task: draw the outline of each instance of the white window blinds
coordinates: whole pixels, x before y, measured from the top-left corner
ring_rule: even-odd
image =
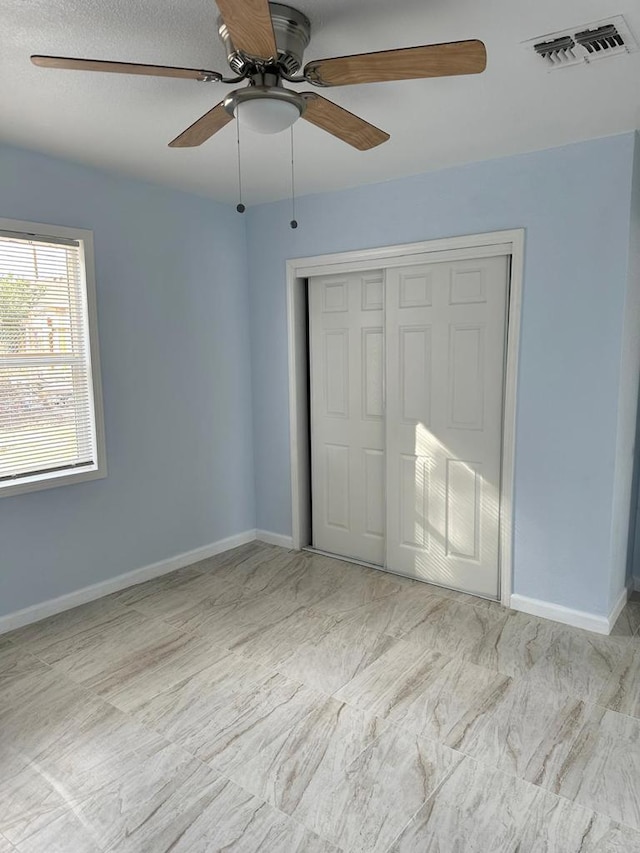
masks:
[[[0,231],[0,488],[26,479],[30,481],[59,472],[73,472],[97,466],[96,436],[83,251],[80,241]]]

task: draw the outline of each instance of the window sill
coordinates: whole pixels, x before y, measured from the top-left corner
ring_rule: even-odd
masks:
[[[23,477],[0,485],[0,497],[5,497],[43,490],[107,477],[106,465],[102,464],[76,472],[62,471],[36,475],[32,477]]]

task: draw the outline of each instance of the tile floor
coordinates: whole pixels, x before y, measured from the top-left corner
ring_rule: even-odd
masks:
[[[94,853],[98,851],[201,853],[216,851],[387,851],[415,853],[636,853],[640,852],[640,600],[630,600],[611,637],[603,637],[506,610],[498,605],[328,558],[253,544],[0,637],[0,853]]]

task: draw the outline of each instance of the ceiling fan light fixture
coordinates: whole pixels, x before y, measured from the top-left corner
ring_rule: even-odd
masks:
[[[261,98],[242,102],[236,108],[236,117],[240,122],[241,126],[262,134],[275,134],[287,129],[300,117],[300,111],[296,105],[290,102],[274,99]]]
[[[298,93],[278,87],[256,86],[251,86],[245,89],[232,92],[224,102],[225,109],[239,120],[241,126],[262,134],[275,134],[287,129],[302,115],[306,107],[306,102]]]

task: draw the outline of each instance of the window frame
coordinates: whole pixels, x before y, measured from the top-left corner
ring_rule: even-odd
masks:
[[[78,241],[80,256],[80,273],[86,298],[89,353],[91,371],[90,392],[91,415],[95,431],[96,449],[96,458],[94,463],[77,471],[66,469],[17,477],[0,484],[0,498],[103,478],[107,477],[105,430],[99,350],[93,234],[91,230],[9,219],[0,218],[0,231],[14,232],[17,238],[27,235],[46,240],[60,238]]]

